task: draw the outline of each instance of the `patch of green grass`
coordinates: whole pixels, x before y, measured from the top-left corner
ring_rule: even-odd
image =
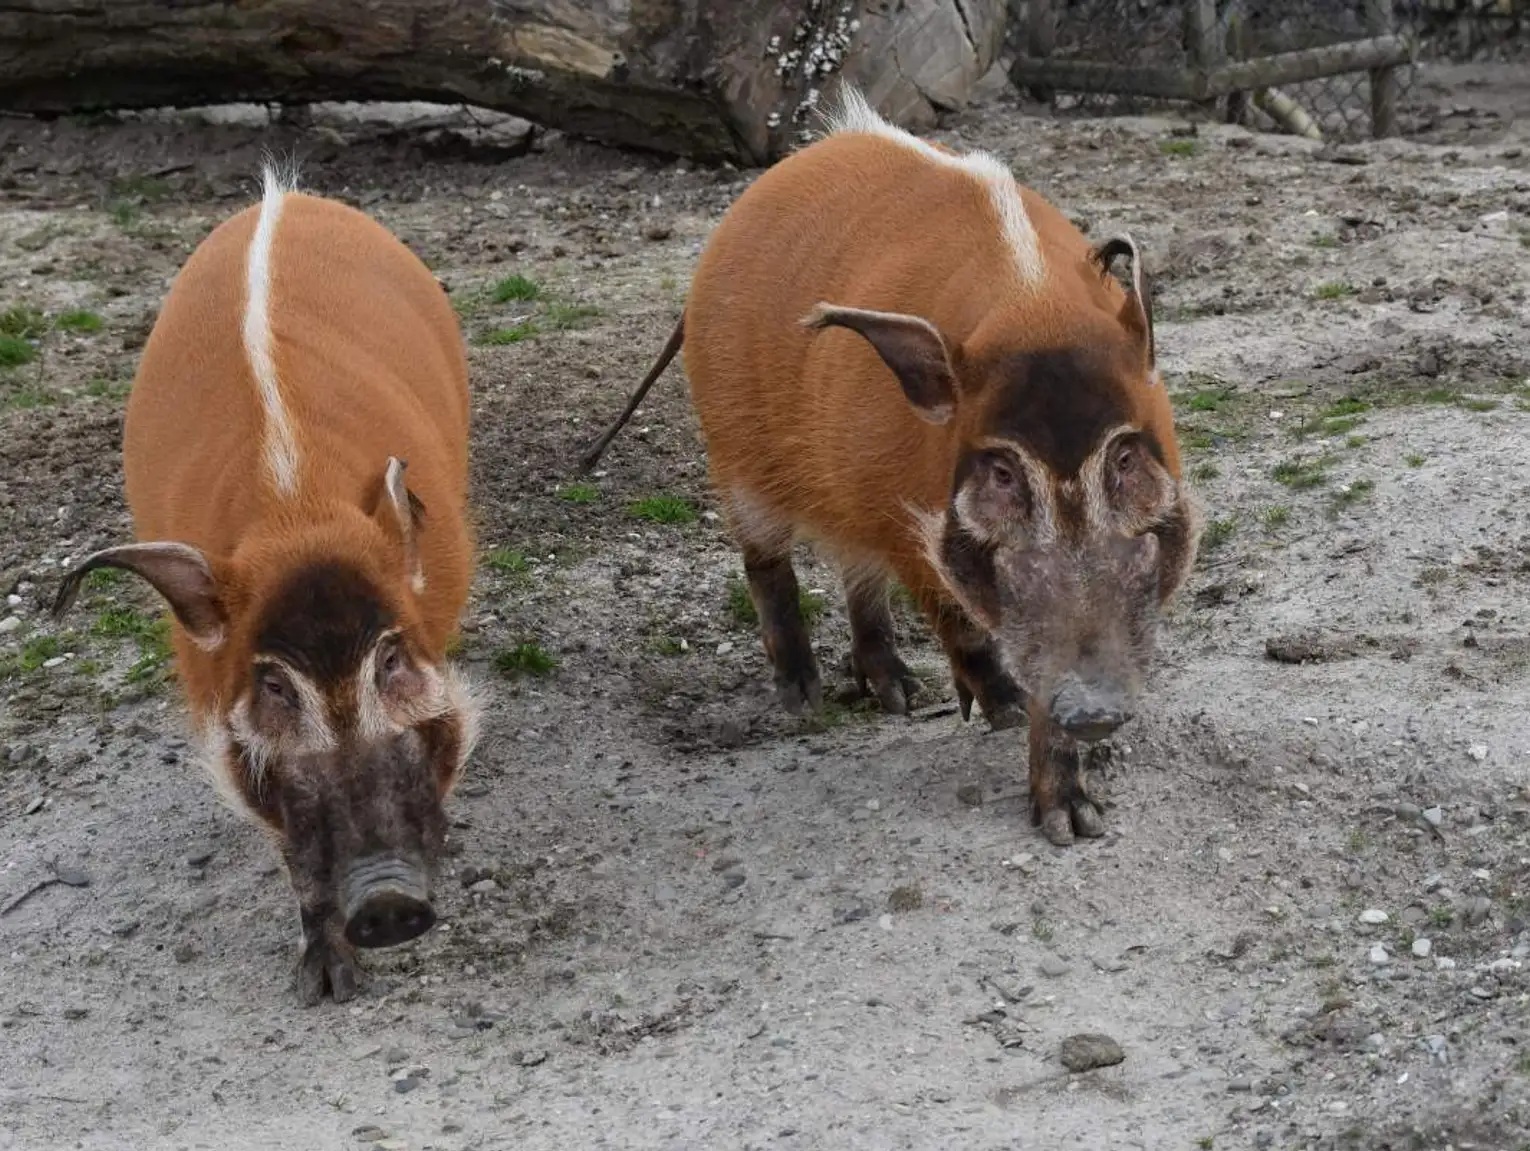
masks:
[[[1043,917],[1038,915],[1033,919],[1031,935],[1040,942],[1045,943],[1051,942],[1055,935],[1055,928]]]
[[[1516,1073],[1522,1076],[1530,1077],[1530,1051],[1519,1056],[1514,1065]],[[1522,240],[1530,239],[1530,237],[1522,237]],[[1530,246],[1528,242],[1526,246]]]
[[[1369,846],[1369,839],[1363,830],[1358,828],[1351,831],[1347,840],[1347,850],[1352,855],[1359,855],[1364,853]]]
[[[1429,910],[1429,922],[1433,927],[1442,929],[1451,926],[1454,918],[1453,908],[1448,904],[1439,904]]]
[[[594,503],[599,497],[599,490],[595,485],[581,482],[577,482],[560,486],[557,490],[558,497],[565,502],[582,505]]]
[[[540,330],[533,321],[525,320],[511,327],[492,329],[479,336],[479,344],[493,346],[503,346],[523,342],[538,335]]]
[[[1285,505],[1273,505],[1264,509],[1260,514],[1260,518],[1267,528],[1276,529],[1282,527],[1289,523],[1290,517],[1290,508]]]
[[[1203,529],[1200,542],[1200,555],[1206,556],[1226,545],[1236,532],[1237,522],[1234,516],[1209,520]]]
[[[82,587],[88,591],[98,591],[122,585],[127,582],[128,572],[117,568],[98,568],[87,574]]]
[[[672,275],[665,275],[660,278],[659,285],[662,291],[668,293],[672,293],[677,289],[678,285],[676,278]]]
[[[1199,481],[1205,481],[1217,478],[1220,474],[1220,469],[1214,462],[1206,461],[1194,466],[1191,470],[1192,478]]]
[[[0,336],[8,336],[23,340],[36,340],[41,338],[47,333],[48,323],[42,311],[26,305],[15,305],[0,313]]]
[[[586,327],[588,321],[600,315],[602,311],[594,305],[571,304],[554,301],[547,304],[544,318],[549,327],[555,330],[571,330]]]
[[[0,395],[0,408],[16,410],[29,410],[48,405],[54,402],[54,397],[44,390],[28,385],[21,385]]]
[[[1325,417],[1335,418],[1340,417],[1358,415],[1369,411],[1372,407],[1371,403],[1357,396],[1347,396],[1329,405],[1322,413]]]
[[[128,683],[141,684],[156,682],[172,656],[169,619],[164,617],[153,618],[127,605],[110,605],[101,610],[91,628],[92,634],[106,639],[133,640],[139,657],[129,668],[125,677]]]
[[[15,368],[31,362],[36,357],[36,349],[27,339],[9,335],[0,335],[0,369]]]
[[[48,660],[59,656],[64,649],[59,637],[52,635],[39,635],[31,638],[24,643],[19,656],[19,669],[28,673],[39,669]]]
[[[636,518],[655,523],[676,525],[693,523],[696,519],[697,513],[693,505],[686,498],[665,494],[659,494],[634,501],[628,505],[628,513]]]
[[[1351,449],[1357,449],[1364,446],[1368,442],[1366,437],[1358,434],[1354,434],[1346,437],[1345,446]]]
[[[1338,239],[1334,235],[1327,233],[1314,233],[1311,241],[1314,246],[1323,249],[1332,249],[1338,247]]]
[[[1161,153],[1168,156],[1181,157],[1187,157],[1195,155],[1197,151],[1197,144],[1194,140],[1186,139],[1172,139],[1168,140],[1160,140],[1157,145]]]
[[[61,313],[55,321],[55,326],[61,330],[79,333],[93,333],[101,331],[105,324],[101,316],[88,310],[77,309]]]
[[[1419,468],[1423,466],[1426,461],[1426,457],[1419,453],[1409,453],[1404,458],[1406,465],[1411,468]]]
[[[687,646],[678,638],[666,635],[657,637],[651,641],[651,647],[660,656],[673,657],[684,654],[687,650]]]
[[[1214,1147],[1214,1137],[1209,1135],[1200,1137],[1196,1141],[1196,1146],[1204,1151],[1211,1151]]]
[[[534,280],[521,274],[517,273],[501,279],[492,286],[491,296],[494,301],[501,304],[513,301],[532,301],[538,299],[542,292],[541,286]]]
[[[131,390],[131,381],[117,381],[102,377],[95,377],[88,381],[84,389],[86,395],[96,398],[103,398],[116,400],[125,398]]]
[[[504,675],[511,677],[525,676],[544,677],[552,673],[559,666],[556,658],[535,642],[525,641],[512,648],[503,649],[496,653],[493,661],[496,668]]]
[[[1479,412],[1484,412],[1497,409],[1501,402],[1495,399],[1479,398],[1469,398],[1461,401],[1461,406],[1468,410]]]
[[[1340,488],[1332,497],[1331,510],[1335,512],[1352,506],[1369,497],[1374,491],[1374,481],[1367,479],[1358,479],[1347,485]]]
[[[1328,301],[1346,298],[1354,294],[1356,290],[1351,284],[1340,281],[1322,283],[1313,291],[1316,299]]]
[[[1184,447],[1188,450],[1195,451],[1204,451],[1211,450],[1216,446],[1214,437],[1210,432],[1196,430],[1188,432],[1183,438]]]
[[[1186,406],[1190,411],[1205,412],[1214,412],[1223,408],[1233,397],[1232,389],[1225,388],[1205,388],[1198,390],[1191,395],[1186,402]]]
[[[530,563],[523,553],[515,549],[501,547],[492,550],[485,555],[483,562],[489,569],[506,574],[520,576],[530,573]]]
[[[1283,485],[1300,490],[1319,486],[1327,481],[1326,468],[1327,464],[1326,460],[1307,460],[1289,459],[1277,464],[1272,471],[1272,478]]]

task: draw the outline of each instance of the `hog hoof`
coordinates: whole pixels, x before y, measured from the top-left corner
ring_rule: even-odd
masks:
[[[1088,838],[1099,838],[1105,834],[1104,818],[1099,808],[1093,801],[1086,799],[1077,799],[1071,804],[1072,816],[1072,828],[1077,835]]]
[[[1061,847],[1070,846],[1075,842],[1073,826],[1068,811],[1062,808],[1054,808],[1044,813],[1040,822],[1042,833],[1051,844]]]
[[[906,715],[911,709],[910,700],[921,690],[922,684],[909,674],[864,678],[859,681],[861,696],[874,695],[884,713],[891,715]]]
[[[993,714],[989,715],[985,712],[991,730],[997,732],[1019,727],[1026,721],[1027,713],[1023,704],[1007,703],[995,708]]]
[[[297,994],[304,1006],[317,1006],[328,992],[337,1004],[353,999],[357,990],[356,970],[354,953],[347,947],[336,946],[321,940],[307,943],[297,968]]]
[[[777,690],[780,703],[790,714],[799,715],[806,711],[817,711],[822,705],[823,690],[820,678],[815,675],[809,677],[783,679],[777,680]]]

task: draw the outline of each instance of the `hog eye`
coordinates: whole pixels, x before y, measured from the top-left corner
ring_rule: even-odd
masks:
[[[990,473],[993,483],[1002,490],[1013,490],[1017,482],[1013,469],[1003,461],[993,458],[990,462]]]
[[[1131,447],[1124,447],[1117,453],[1116,469],[1118,475],[1124,478],[1133,469],[1135,462],[1135,454]]]
[[[258,671],[260,689],[263,695],[279,702],[286,707],[294,708],[298,706],[297,695],[291,683],[283,673],[273,668],[268,668]]]

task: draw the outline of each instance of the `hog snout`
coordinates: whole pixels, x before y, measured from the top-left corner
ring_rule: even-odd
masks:
[[[424,873],[420,868],[393,856],[381,856],[361,861],[351,868],[345,883],[345,936],[352,945],[361,948],[382,948],[398,945],[422,935],[434,925],[436,919]]]
[[[1072,738],[1087,742],[1104,739],[1132,717],[1125,692],[1108,685],[1087,683],[1075,677],[1069,677],[1053,696],[1050,708],[1051,718]]]

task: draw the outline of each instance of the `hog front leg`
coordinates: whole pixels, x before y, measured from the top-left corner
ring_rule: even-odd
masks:
[[[299,999],[306,1006],[317,1006],[327,992],[337,1004],[353,999],[357,990],[356,951],[345,938],[343,918],[336,907],[305,908],[300,911],[303,937],[302,952],[296,969],[296,988]]]
[[[964,722],[970,719],[972,703],[975,699],[993,731],[1000,731],[1019,726],[1026,719],[1026,697],[1024,691],[1002,667],[994,644],[957,605],[937,596],[926,596],[920,601],[926,616],[946,651]]]
[[[1029,759],[1030,805],[1032,822],[1053,845],[1064,846],[1073,845],[1076,836],[1096,839],[1104,834],[1104,820],[1100,805],[1091,793],[1088,767],[1090,760],[1089,749],[1069,736],[1051,720],[1045,709],[1032,706],[1030,717]]]

